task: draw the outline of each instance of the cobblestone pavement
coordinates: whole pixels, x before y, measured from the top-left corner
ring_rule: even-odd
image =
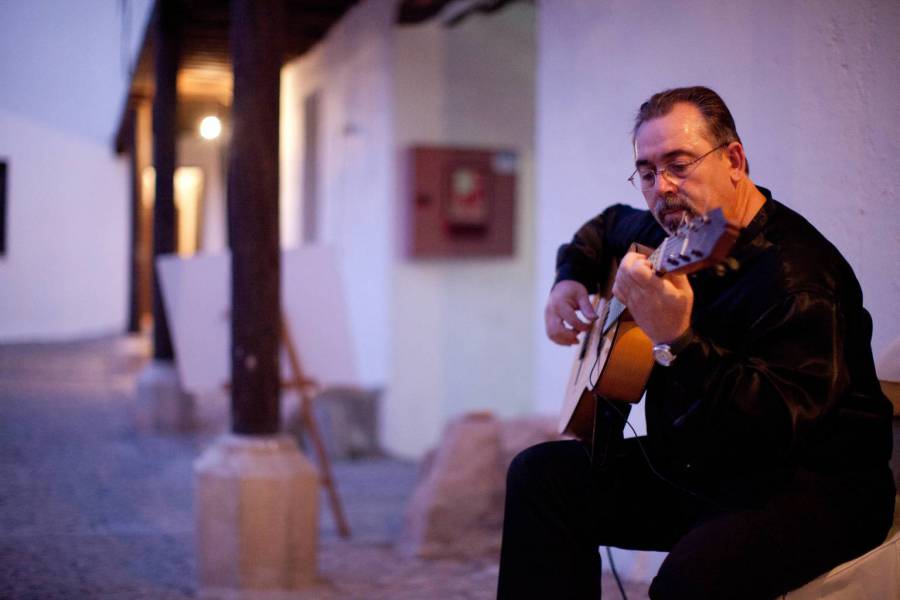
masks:
[[[0,346],[0,599],[183,599],[197,597],[193,530],[192,463],[212,441],[222,422],[212,418],[200,432],[188,435],[159,435],[141,431],[135,424],[134,381],[147,353],[146,342],[138,338],[120,337],[59,344],[21,344]],[[392,549],[402,524],[402,510],[415,485],[416,465],[401,461],[379,458],[335,463],[335,476],[354,535],[349,541],[340,540],[327,510],[322,511],[319,552],[320,585],[296,595],[300,599],[332,600],[347,599],[493,599],[497,574],[496,561],[416,560],[401,558]],[[646,599],[645,585],[628,585],[629,599]],[[611,579],[604,582],[604,598],[619,598]]]

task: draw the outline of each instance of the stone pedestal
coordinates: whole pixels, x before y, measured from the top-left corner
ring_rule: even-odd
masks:
[[[499,420],[488,413],[472,413],[450,422],[445,429],[440,445],[428,463],[406,510],[404,529],[397,548],[402,554],[427,558],[449,557],[472,558],[495,555],[499,551],[503,504],[503,477],[502,452]]]
[[[312,412],[327,454],[331,460],[352,459],[382,455],[378,441],[378,425],[377,421],[379,390],[350,387],[326,387],[312,399]],[[302,402],[297,394],[289,394],[282,400],[282,408],[284,416],[284,430],[301,438],[301,443],[307,450],[311,447],[302,414]]]
[[[218,439],[195,463],[195,505],[197,524],[198,573],[201,596],[219,598],[282,598],[315,582],[318,519],[319,476],[314,466],[299,450],[295,442],[289,436],[241,436],[229,434]]]
[[[176,369],[172,361],[151,360],[137,378],[138,427],[164,432],[190,431],[196,426],[193,396],[182,390]]]
[[[556,431],[556,417],[531,416],[501,421],[489,413],[470,413],[450,422],[444,432],[439,446],[424,459],[420,478],[406,511],[404,527],[397,549],[403,554],[426,558],[454,557],[472,559],[495,558],[499,552],[505,490],[505,474],[511,460],[518,452],[531,445],[560,438]]]

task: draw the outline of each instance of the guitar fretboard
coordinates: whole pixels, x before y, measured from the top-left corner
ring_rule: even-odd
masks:
[[[675,236],[665,238],[665,240],[647,257],[653,266],[654,273],[658,275],[663,274],[661,262],[672,242],[677,242],[678,238]],[[602,330],[604,336],[609,330],[618,320],[627,308],[623,303],[613,296],[608,304],[608,312]]]
[[[705,215],[696,217],[680,226],[674,234],[665,238],[648,258],[656,275],[661,276],[671,272],[693,272],[725,258],[737,237],[739,229],[726,221],[721,208],[716,208]],[[608,310],[601,333],[606,334],[618,320],[627,307],[613,296],[608,303]]]

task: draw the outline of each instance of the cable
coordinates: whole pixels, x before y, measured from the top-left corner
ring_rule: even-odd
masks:
[[[606,545],[607,556],[611,571],[613,574],[623,600],[628,600],[623,585],[621,581],[615,565],[610,547]]]
[[[699,494],[679,485],[661,474],[657,471],[644,448],[639,436],[634,428],[628,420],[609,399],[601,396],[606,403],[619,415],[632,432],[635,440],[639,448],[650,471],[659,479],[675,489],[711,505],[717,509],[723,510],[723,507],[714,501],[701,494]]]
[[[598,410],[596,398],[602,398],[631,431],[645,461],[652,474],[668,485],[681,492],[689,495],[718,509],[723,509],[719,504],[704,496],[681,486],[663,475],[655,468],[644,447],[637,432],[628,419],[610,399],[595,393],[595,403],[594,410]],[[598,347],[597,356],[592,364],[588,380],[592,382],[592,388],[598,384],[599,378],[609,359],[609,352],[607,352],[603,364],[600,364],[601,354]],[[606,546],[609,565],[623,600],[628,600],[612,556],[611,548]],[[592,441],[595,446],[598,442],[596,434],[597,418],[595,414],[592,431]],[[592,448],[590,455],[590,462],[593,467],[596,454],[596,448]],[[595,343],[601,345],[604,337],[602,330]],[[596,373],[596,379],[592,378]]]

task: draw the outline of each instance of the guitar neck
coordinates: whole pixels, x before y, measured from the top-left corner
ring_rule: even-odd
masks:
[[[608,310],[606,318],[603,325],[602,334],[606,334],[609,330],[618,320],[627,308],[623,303],[613,296],[608,303]],[[663,243],[652,252],[648,257],[653,267],[654,273],[660,274],[660,262],[668,242],[671,238],[667,238]]]
[[[716,264],[726,258],[737,238],[739,231],[738,227],[726,221],[721,208],[716,208],[703,216],[697,217],[684,224],[673,234],[667,237],[663,241],[647,258],[651,263],[654,274],[661,277],[668,273],[691,273]],[[622,315],[627,307],[613,296],[607,304],[608,308],[602,333],[606,334]]]
[[[623,303],[613,296],[607,304],[608,309],[601,333],[604,336],[609,330],[618,320],[627,308]]]

